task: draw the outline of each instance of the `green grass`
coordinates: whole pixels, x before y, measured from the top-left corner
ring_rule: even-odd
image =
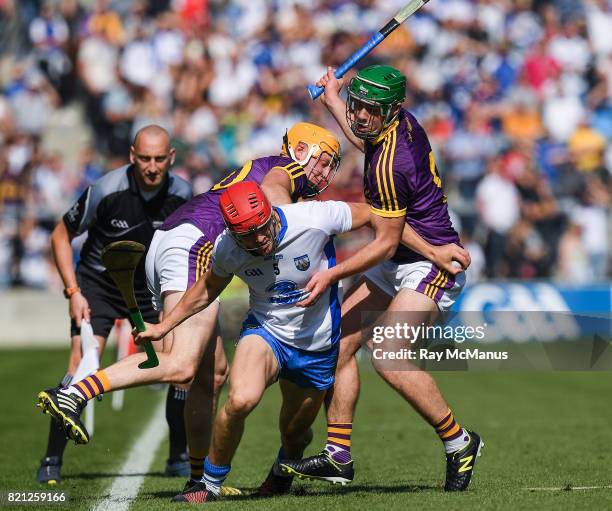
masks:
[[[42,489],[35,481],[36,470],[45,450],[50,419],[35,407],[37,391],[56,384],[61,378],[68,359],[68,352],[63,350],[40,350],[0,351],[0,384],[3,390],[3,410],[0,414],[0,491],[15,490],[22,491]],[[89,446],[75,446],[72,442],[68,444],[63,461],[62,474],[65,480],[55,489],[67,491],[73,504],[69,507],[75,509],[85,509],[94,504],[110,485],[139,431],[145,427],[154,406],[162,397],[161,393],[142,388],[126,392],[124,409],[119,412],[112,411],[109,396],[95,405],[96,427],[92,442]],[[103,362],[109,363],[113,360],[110,353]]]
[[[317,483],[297,482],[292,496],[268,500],[238,499],[209,504],[210,509],[285,510],[301,506],[310,509],[437,509],[612,509],[612,489],[528,492],[527,487],[612,486],[610,466],[612,409],[610,405],[611,373],[536,373],[434,373],[460,423],[478,430],[486,444],[469,492],[447,495],[440,490],[445,472],[442,448],[431,429],[371,371],[366,368],[363,372],[362,392],[353,439],[357,476],[353,484],[344,488]],[[33,476],[46,441],[47,420],[34,406],[35,391],[56,381],[67,358],[62,351],[0,351],[0,382],[3,388],[5,412],[0,415],[0,464],[2,472],[0,489],[34,490]],[[161,395],[146,389],[128,391],[122,413],[112,412],[109,398],[96,408],[96,433],[90,446],[71,447],[64,460],[64,480],[58,489],[67,489],[72,499],[71,509],[87,509],[109,492],[108,488],[136,436],[148,421],[148,413]],[[266,475],[278,447],[277,418],[279,406],[279,390],[273,387],[247,422],[245,435],[235,459],[228,484],[248,490],[256,488]],[[169,509],[169,498],[180,490],[184,481],[160,476],[168,450],[165,442],[159,449],[149,475],[131,509],[151,511]],[[323,445],[325,424],[321,416],[315,426],[315,440],[308,453],[314,453]],[[171,509],[194,509],[189,506],[172,505]]]

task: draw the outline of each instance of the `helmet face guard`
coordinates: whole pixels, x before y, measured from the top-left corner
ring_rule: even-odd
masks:
[[[406,89],[406,79],[398,70],[389,66],[374,65],[360,70],[350,81],[348,87],[348,98],[346,104],[346,118],[349,126],[356,137],[367,140],[375,140],[385,128],[393,122],[405,97]],[[361,113],[365,110],[369,115],[365,116]]]
[[[346,120],[351,130],[356,137],[367,140],[373,140],[377,138],[384,129],[392,122],[395,115],[392,115],[392,105],[382,105],[373,101],[368,101],[349,92],[346,104]],[[357,113],[364,109],[369,113],[368,121],[364,122],[358,118]],[[381,119],[380,127],[374,128],[374,122],[377,117]]]
[[[268,220],[262,226],[252,226],[249,230],[240,232],[234,230],[231,226],[227,226],[229,232],[236,242],[239,247],[248,252],[257,252],[264,251],[272,244],[270,252],[276,248],[277,244],[277,229],[273,214],[271,214]]]
[[[304,198],[312,198],[320,194],[330,185],[339,169],[341,160],[339,140],[327,129],[308,123],[298,123],[287,131],[283,139],[283,147],[282,152],[304,167],[310,166],[307,177],[309,190],[304,194]],[[306,154],[301,160],[295,155],[295,148],[302,142],[309,148]]]
[[[277,241],[276,237],[277,227],[271,204],[257,183],[244,181],[230,186],[219,198],[219,204],[225,224],[230,234],[235,240],[239,247],[250,252],[261,252],[268,253],[273,251],[276,247]]]
[[[303,166],[307,165],[311,158],[315,159],[307,176],[309,190],[304,196],[304,198],[312,198],[320,194],[330,185],[338,171],[341,160],[341,156],[324,142],[320,146],[315,144],[310,146],[307,156],[302,161],[298,161],[294,153],[293,148],[289,148],[290,155],[295,161]]]

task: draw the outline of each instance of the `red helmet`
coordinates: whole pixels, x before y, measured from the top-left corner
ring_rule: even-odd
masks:
[[[261,189],[256,183],[243,181],[232,185],[221,195],[219,202],[225,224],[240,246],[248,250],[256,250],[261,247],[252,246],[248,247],[243,244],[243,236],[256,234],[262,229],[270,226],[272,217],[272,208],[269,201]]]

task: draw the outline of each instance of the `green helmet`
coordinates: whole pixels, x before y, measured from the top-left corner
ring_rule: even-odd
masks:
[[[395,107],[404,101],[406,90],[406,78],[395,68],[382,65],[372,65],[361,70],[353,77],[348,86],[347,121],[353,132],[358,138],[371,139],[376,138],[384,128],[392,122],[397,114]],[[370,120],[365,123],[356,118],[356,112],[365,106],[370,114]],[[382,125],[377,128],[372,127],[373,120],[372,116],[380,115],[382,119]]]

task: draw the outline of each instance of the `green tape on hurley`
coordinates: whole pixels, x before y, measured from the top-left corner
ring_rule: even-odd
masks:
[[[142,369],[158,367],[159,361],[156,353],[151,343],[147,342],[142,345],[148,357],[148,359],[141,363],[137,366]],[[130,310],[130,317],[138,332],[142,332],[146,329],[142,315],[139,310]]]

